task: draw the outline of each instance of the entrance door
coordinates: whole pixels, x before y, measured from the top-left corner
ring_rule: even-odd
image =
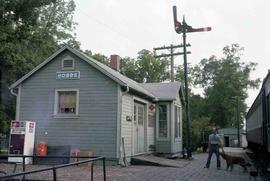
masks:
[[[144,148],[144,134],[145,116],[145,110],[144,105],[138,103],[134,103],[134,127],[133,125],[134,133],[134,153],[141,153],[145,151]]]

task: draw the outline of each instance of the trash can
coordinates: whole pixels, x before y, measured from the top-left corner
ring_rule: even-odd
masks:
[[[47,150],[48,146],[47,142],[39,142],[37,146],[37,151],[36,155],[39,156],[47,156]]]

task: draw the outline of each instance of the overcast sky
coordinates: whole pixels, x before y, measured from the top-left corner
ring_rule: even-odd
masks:
[[[178,12],[178,19],[182,19],[181,15],[185,14],[187,23],[195,28],[199,27],[212,26],[212,31],[210,32],[188,34],[187,40],[192,46],[188,49],[193,53],[187,57],[190,64],[197,64],[201,59],[210,57],[212,55],[221,56],[223,47],[233,43],[237,43],[246,48],[241,61],[248,62],[252,61],[258,63],[257,69],[252,75],[253,78],[259,78],[263,79],[266,75],[269,68],[268,63],[270,59],[270,16],[269,12],[270,4],[269,0],[187,0],[176,0],[172,1],[166,0],[75,0],[76,5],[75,20],[78,23],[76,31],[78,39],[81,43],[82,50],[88,49],[95,53],[101,53],[108,56],[111,54],[118,54],[122,57],[128,56],[133,57],[137,57],[137,52],[143,49],[151,50],[156,47],[173,44],[180,44],[182,41],[181,36],[175,33],[173,25],[172,6],[177,4]],[[258,93],[259,89],[249,92],[249,97],[247,101],[248,106],[250,106]],[[176,58],[176,65],[183,63],[183,56]]]

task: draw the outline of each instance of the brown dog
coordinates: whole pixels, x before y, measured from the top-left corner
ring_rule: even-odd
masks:
[[[220,154],[225,161],[226,159],[227,166],[226,170],[228,170],[229,166],[231,171],[232,171],[233,167],[234,164],[238,164],[244,168],[244,171],[247,171],[247,166],[251,166],[251,164],[245,161],[245,159],[241,157],[237,156],[231,156],[225,153],[223,148],[221,148],[222,152]]]

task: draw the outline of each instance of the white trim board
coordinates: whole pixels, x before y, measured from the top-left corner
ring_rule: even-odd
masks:
[[[54,116],[57,118],[65,118],[72,117],[76,116],[75,117],[79,115],[79,89],[73,89],[66,88],[62,89],[55,89],[54,104]],[[76,93],[76,109],[75,114],[58,114],[58,92],[60,92],[61,91],[75,91]]]

